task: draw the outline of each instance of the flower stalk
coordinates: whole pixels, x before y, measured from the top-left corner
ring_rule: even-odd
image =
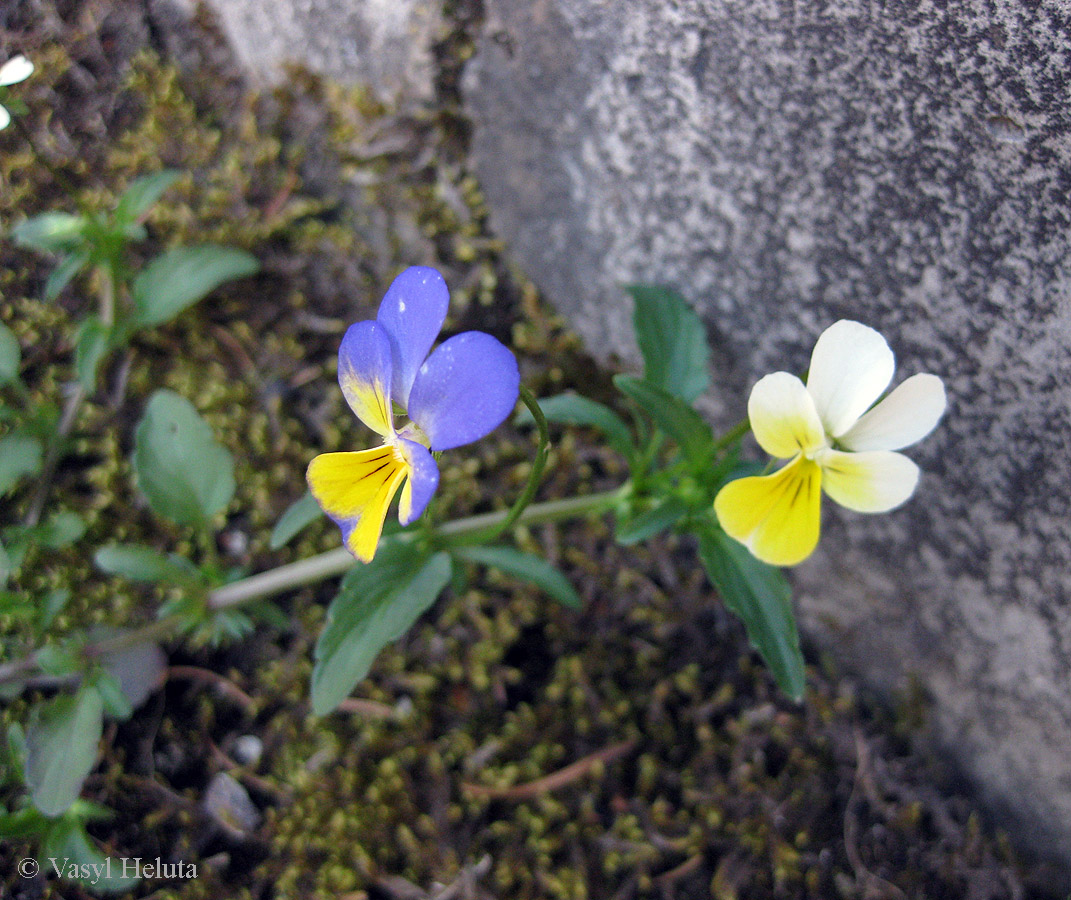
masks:
[[[631,486],[627,483],[610,491],[528,505],[515,515],[516,508],[473,516],[446,523],[434,529],[434,537],[446,546],[456,546],[468,542],[466,538],[493,530],[496,536],[510,526],[536,525],[602,515],[619,503]],[[357,562],[345,546],[315,556],[269,570],[214,589],[207,594],[206,607],[213,612],[236,607],[344,574]],[[115,636],[87,644],[84,650],[86,657],[96,658],[150,641],[169,637],[183,621],[181,616],[170,616]],[[18,680],[38,669],[37,651],[0,666],[0,684]],[[414,534],[401,534],[398,539],[411,540]]]

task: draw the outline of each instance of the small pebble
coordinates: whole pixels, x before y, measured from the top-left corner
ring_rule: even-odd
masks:
[[[238,737],[234,742],[231,756],[239,763],[245,765],[254,765],[259,762],[263,754],[263,742],[256,735],[249,734]]]
[[[204,811],[227,833],[236,837],[241,837],[256,828],[260,821],[260,814],[243,785],[227,773],[222,772],[216,774],[209,783],[202,804]]]

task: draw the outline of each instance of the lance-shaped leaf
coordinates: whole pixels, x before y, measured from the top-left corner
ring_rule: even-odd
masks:
[[[21,347],[14,333],[4,324],[0,321],[0,385],[8,384],[18,378],[21,359]]]
[[[135,222],[142,218],[181,174],[178,170],[164,170],[137,179],[129,185],[120,198],[115,214],[116,221],[123,225]]]
[[[680,498],[670,497],[628,521],[618,525],[615,535],[617,542],[627,547],[643,541],[671,527],[681,520],[688,512],[688,507]]]
[[[539,401],[539,405],[548,421],[564,424],[595,427],[606,435],[607,443],[615,450],[627,459],[631,459],[636,451],[629,428],[613,410],[602,404],[577,394],[569,392]],[[515,417],[516,424],[534,424],[534,418],[529,410],[524,409]]]
[[[89,261],[91,254],[82,248],[71,252],[64,256],[48,278],[46,282],[43,294],[45,301],[53,301],[74,277]]]
[[[615,385],[624,393],[635,401],[680,447],[685,456],[693,463],[704,463],[711,455],[713,448],[713,435],[710,428],[694,409],[677,397],[645,381],[631,376],[617,375],[614,379]]]
[[[84,781],[96,761],[99,741],[102,733],[103,702],[99,693],[90,686],[73,695],[59,695],[38,711],[26,734],[25,778],[35,807],[47,816],[58,816],[65,812],[77,798]]]
[[[203,575],[188,559],[174,555],[166,555],[150,547],[130,544],[110,544],[99,548],[94,555],[94,560],[98,568],[107,573],[124,577],[134,581],[151,583],[168,584],[190,587],[200,586],[203,581]]]
[[[451,565],[448,555],[441,552],[425,558],[419,549],[408,543],[383,543],[371,563],[356,565],[343,579],[339,593],[330,605],[326,623],[317,644],[312,682],[312,703],[315,714],[323,715],[333,710],[368,672],[376,656],[385,645],[401,636],[425,610],[429,608],[450,579]]]
[[[89,395],[95,390],[98,368],[107,353],[111,329],[102,322],[98,316],[90,315],[85,318],[78,328],[75,346],[75,369],[84,391]]]
[[[5,493],[24,477],[37,474],[41,469],[43,462],[43,451],[40,441],[28,435],[15,433],[0,439],[0,495]]]
[[[758,651],[772,671],[779,686],[793,700],[800,701],[805,689],[805,670],[791,600],[791,589],[781,570],[766,564],[753,557],[744,546],[731,538],[715,523],[707,522],[697,531],[700,558],[713,584],[730,610],[743,620],[751,644]]]
[[[520,579],[534,584],[563,605],[573,609],[581,608],[582,602],[574,587],[560,571],[545,559],[506,547],[496,546],[457,547],[453,552],[455,556],[471,562],[499,569]]]
[[[122,874],[123,866],[114,864],[99,850],[86,832],[85,825],[87,821],[111,818],[111,811],[96,804],[79,801],[64,816],[52,822],[42,842],[39,862],[45,862],[42,871],[51,873],[54,866],[58,866],[60,875],[76,874],[76,879],[93,894],[114,894],[125,893],[138,884],[139,878]]]
[[[80,216],[59,212],[47,212],[22,221],[12,229],[11,234],[17,244],[39,251],[56,253],[72,249],[82,242],[86,220]]]
[[[193,247],[180,247],[169,251],[156,258],[139,273],[132,284],[132,294],[135,306],[134,323],[136,327],[156,326],[167,322],[226,282],[255,274],[259,269],[259,261],[247,252],[233,248],[211,245]]]
[[[625,287],[634,300],[634,330],[645,364],[644,380],[689,403],[702,394],[709,384],[709,352],[704,325],[699,317],[680,295],[667,288],[652,285],[632,284]]]
[[[272,531],[269,544],[270,549],[274,550],[286,545],[289,541],[311,523],[323,516],[323,512],[311,493],[307,491],[304,495],[287,508],[277,522]]]

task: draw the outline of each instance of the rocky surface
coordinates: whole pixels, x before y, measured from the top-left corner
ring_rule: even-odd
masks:
[[[423,0],[369,0],[359,3],[340,3],[335,0],[296,0],[282,3],[269,0],[206,0],[247,72],[262,84],[277,84],[285,79],[287,65],[300,65],[345,85],[364,84],[379,99],[392,104],[428,103],[434,96],[435,62],[432,45],[440,38],[443,25],[440,3]],[[192,0],[168,0],[192,11]]]
[[[597,0],[485,0],[482,39],[466,74],[466,98],[474,126],[472,163],[486,193],[493,225],[519,261],[604,360],[635,360],[622,282],[638,280],[673,284],[702,312],[717,348],[718,389],[708,402],[711,416],[727,422],[741,415],[749,385],[768,370],[804,371],[815,335],[838,317],[858,318],[886,333],[899,358],[898,380],[920,370],[939,373],[949,389],[950,409],[939,431],[911,453],[925,471],[916,499],[893,515],[870,518],[828,509],[821,551],[795,572],[807,633],[877,687],[890,690],[915,680],[930,698],[934,731],[989,803],[1007,816],[1021,845],[1071,860],[1071,693],[1071,569],[1069,452],[1071,448],[1071,315],[1068,223],[1071,218],[1071,109],[1067,74],[1071,35],[1066,5],[1053,0],[1027,5],[982,2],[890,4],[638,0],[626,7]]]

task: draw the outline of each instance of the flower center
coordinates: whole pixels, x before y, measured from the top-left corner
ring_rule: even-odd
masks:
[[[409,422],[397,432],[397,436],[420,444],[430,449],[430,439],[420,427],[414,422]]]

